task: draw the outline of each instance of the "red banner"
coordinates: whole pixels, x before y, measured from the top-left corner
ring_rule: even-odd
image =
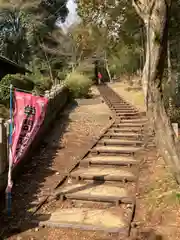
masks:
[[[13,164],[17,164],[23,157],[34,139],[44,120],[44,119],[46,112],[48,101],[48,99],[44,97],[36,96],[27,93],[15,91],[14,94],[14,103],[15,101],[14,107],[15,105],[14,111],[12,145],[12,150]]]

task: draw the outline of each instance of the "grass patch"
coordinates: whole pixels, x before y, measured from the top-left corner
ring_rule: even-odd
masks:
[[[131,104],[138,108],[141,111],[145,111],[144,96],[141,88],[139,87],[130,87],[128,83],[126,82],[115,82],[115,83],[111,85],[112,89],[118,94],[121,96],[127,101]]]
[[[150,210],[151,211],[155,211],[155,209],[160,208],[166,208],[169,206],[175,206],[180,203],[180,193],[178,189],[178,187],[168,167],[165,167],[165,164],[164,164],[162,159],[158,159],[159,164],[156,165],[156,170],[151,176],[150,183],[147,187],[145,195],[145,199],[147,206]]]
[[[92,81],[87,75],[83,74],[82,73],[77,71],[74,71],[68,75],[65,80],[65,84],[69,89],[71,93],[73,98],[77,98],[88,97],[90,94],[90,89],[92,85]]]

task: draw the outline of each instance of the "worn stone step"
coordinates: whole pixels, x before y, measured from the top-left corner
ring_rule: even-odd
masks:
[[[114,104],[120,104],[125,105],[129,105],[129,103],[124,101],[119,100],[115,101],[114,102],[111,98],[110,102]]]
[[[121,115],[126,116],[134,116],[139,115],[139,113],[135,111],[123,112],[125,111],[114,111],[114,115],[115,114],[118,116],[123,116]]]
[[[116,99],[118,100],[112,99],[110,101],[111,103],[115,103],[119,104],[119,103],[123,104],[127,104],[124,100]]]
[[[125,107],[115,107],[111,106],[111,110],[118,111],[133,111],[134,109],[127,106]]]
[[[129,111],[119,110],[115,110],[115,112],[117,115],[121,114],[122,115],[127,114],[131,114],[132,112],[133,115],[138,114],[140,114],[136,111],[129,110],[131,111],[127,110]]]
[[[124,107],[125,106],[130,107],[130,105],[126,103],[121,103],[123,102],[119,103],[121,102],[117,103],[111,103],[113,102],[110,103],[111,105],[116,107],[116,106],[120,107]]]
[[[147,119],[145,118],[137,118],[135,119],[122,119],[120,123],[146,123],[147,121]]]
[[[125,188],[120,187],[102,183],[94,182],[90,182],[92,183],[80,183],[76,184],[68,185],[58,190],[58,192],[57,196],[64,196],[65,198],[77,200],[93,201],[112,202],[131,203],[133,202],[133,198]]]
[[[122,112],[121,113],[117,113],[117,116],[123,116],[121,115],[126,116],[136,116],[140,113],[135,112],[131,112],[127,113],[123,112],[125,113]]]
[[[71,172],[70,176],[76,178],[93,180],[106,181],[135,181],[137,177],[135,176],[131,170],[122,169],[110,167],[103,167],[98,166],[100,167],[92,167],[84,168],[80,168],[72,172]]]
[[[131,108],[127,108],[123,109],[125,108],[119,109],[119,108],[114,110],[117,112],[126,112],[124,113],[128,112],[126,113],[133,112],[139,112],[135,109]]]
[[[110,132],[123,132],[121,133],[128,132],[139,132],[142,130],[140,128],[136,128],[132,127],[128,126],[130,127],[126,127],[120,128],[112,127],[107,131]]]
[[[38,222],[40,226],[45,226],[59,228],[69,228],[87,230],[92,230],[96,231],[99,230],[109,232],[120,232],[123,234],[127,233],[130,222],[129,221],[129,217],[124,217],[128,214],[128,210],[126,209],[127,213],[125,215],[125,211],[123,208],[120,215],[120,211],[115,208],[101,209],[96,209],[86,208],[80,207],[82,208],[59,208],[50,214],[43,216],[38,217],[34,222]]]
[[[125,105],[124,106],[118,105],[112,105],[111,108],[113,108],[115,110],[133,110],[133,108],[129,107],[131,106]]]
[[[95,147],[90,151],[93,153],[108,153],[123,154],[132,154],[138,151],[139,150],[141,149],[139,147],[127,146],[97,146]]]
[[[82,160],[84,161],[81,162],[85,163],[84,162],[89,164],[110,165],[134,165],[139,163],[140,162],[132,157],[128,156],[90,156],[92,157],[88,157]]]
[[[130,123],[116,123],[112,125],[112,127],[121,128],[119,129],[126,127],[130,128],[129,127],[139,128],[143,128],[144,124],[142,123],[135,123],[137,122],[133,123],[134,122]]]
[[[118,109],[118,108],[121,109],[125,108],[125,109],[129,108],[127,109],[134,109],[131,105],[125,104],[113,104],[112,107]]]
[[[123,139],[116,139],[102,138],[98,143],[98,144],[109,145],[141,145],[142,143],[142,141],[135,140]]]
[[[119,132],[108,132],[104,135],[107,137],[112,138],[130,138],[137,139],[142,137],[142,135],[136,132],[135,133],[131,132],[123,132],[125,133]]]
[[[133,120],[140,119],[140,116],[138,114],[134,115],[124,115],[116,114],[116,124],[119,120],[120,123],[122,120]]]
[[[111,102],[110,104],[115,107],[122,107],[127,106],[125,107],[129,107],[131,106],[125,103],[113,103]]]

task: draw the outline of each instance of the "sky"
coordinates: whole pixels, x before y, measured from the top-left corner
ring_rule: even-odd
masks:
[[[63,23],[59,23],[59,25],[63,30],[63,31],[67,32],[67,29],[74,23],[79,22],[79,18],[76,11],[77,5],[74,1],[75,0],[68,0],[67,5],[68,10],[69,8],[69,13],[66,19],[65,23],[61,24]]]

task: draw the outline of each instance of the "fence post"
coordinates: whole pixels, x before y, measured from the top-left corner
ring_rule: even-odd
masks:
[[[47,90],[46,89],[44,97],[45,96],[47,98],[49,98],[50,92],[51,91]]]
[[[6,128],[4,123],[5,123],[4,119],[0,118],[0,176],[6,169],[8,164],[7,153],[7,133]]]

